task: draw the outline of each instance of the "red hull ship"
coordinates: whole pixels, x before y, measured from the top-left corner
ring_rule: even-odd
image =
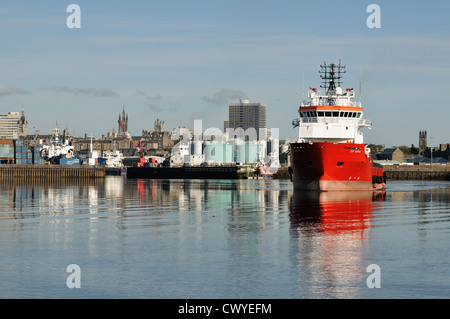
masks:
[[[309,94],[309,100],[302,103],[299,109],[300,118],[293,121],[294,127],[299,126],[299,137],[297,142],[290,145],[291,159],[289,170],[290,176],[296,190],[332,191],[337,190],[380,190],[385,186],[386,178],[382,167],[372,163],[370,152],[363,142],[363,135],[359,129],[372,126],[367,120],[363,120],[363,111],[359,102],[353,102],[355,95],[352,89],[347,89],[345,94],[340,86],[342,75],[345,71],[345,65],[323,63],[320,72],[325,92],[319,93],[316,88],[310,88]]]

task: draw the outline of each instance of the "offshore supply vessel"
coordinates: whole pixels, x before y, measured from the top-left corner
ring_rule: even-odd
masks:
[[[345,93],[341,86],[342,75],[346,72],[345,65],[325,62],[320,66],[319,74],[323,82],[320,90],[311,87],[308,93],[308,100],[302,102],[298,110],[300,117],[293,121],[294,127],[299,127],[299,134],[297,142],[290,144],[291,158],[289,173],[295,190],[327,191],[342,190],[380,190],[385,186],[386,176],[381,165],[375,164],[372,161],[369,148],[363,143],[363,136],[361,129],[365,127],[371,127],[372,123],[363,119],[363,110],[360,102],[355,101],[355,94],[353,88],[347,88]]]

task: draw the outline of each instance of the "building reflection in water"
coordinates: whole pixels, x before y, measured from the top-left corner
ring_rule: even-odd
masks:
[[[384,192],[358,192],[299,192],[295,191],[291,199],[290,215],[291,229],[291,236],[296,242],[295,261],[298,265],[299,281],[299,291],[313,298],[357,298],[359,289],[365,286],[365,281],[367,277],[365,259],[368,247],[369,230],[372,226],[372,213],[374,201],[384,201]]]

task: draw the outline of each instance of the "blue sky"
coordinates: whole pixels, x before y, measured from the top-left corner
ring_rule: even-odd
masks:
[[[78,136],[86,134],[99,137],[114,128],[117,132],[117,120],[124,104],[129,116],[130,134],[139,135],[143,129],[150,130],[158,117],[165,121],[168,131],[179,125],[192,127],[195,119],[203,119],[203,129],[214,127],[223,128],[223,121],[228,117],[228,104],[243,98],[267,104],[267,126],[280,129],[280,137],[293,138],[297,136],[297,129],[292,128],[291,121],[298,116],[297,110],[305,88],[320,86],[318,67],[323,61],[336,62],[340,59],[348,66],[343,86],[358,89],[361,80],[365,117],[373,121],[373,129],[365,131],[365,142],[389,146],[418,144],[418,130],[427,130],[433,145],[450,142],[448,123],[450,103],[447,96],[450,79],[450,23],[447,16],[450,11],[450,2],[444,0],[430,1],[270,1],[266,0],[168,1],[2,1],[0,5],[0,113],[20,111],[23,104],[31,131],[37,129],[47,135],[57,122],[60,127],[67,127]],[[366,7],[373,2],[381,7],[381,29],[368,29]],[[67,29],[67,5],[77,3],[81,9],[81,29]]]

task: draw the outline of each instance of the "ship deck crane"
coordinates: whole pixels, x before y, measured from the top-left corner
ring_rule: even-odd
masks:
[[[138,147],[132,138],[130,133],[126,130],[124,126],[119,119],[118,122],[124,132],[126,136],[130,141],[135,149],[138,151],[139,155],[139,160],[137,164],[138,167],[143,167],[145,162],[146,163],[148,162],[144,159],[143,152],[142,142],[140,141]]]

